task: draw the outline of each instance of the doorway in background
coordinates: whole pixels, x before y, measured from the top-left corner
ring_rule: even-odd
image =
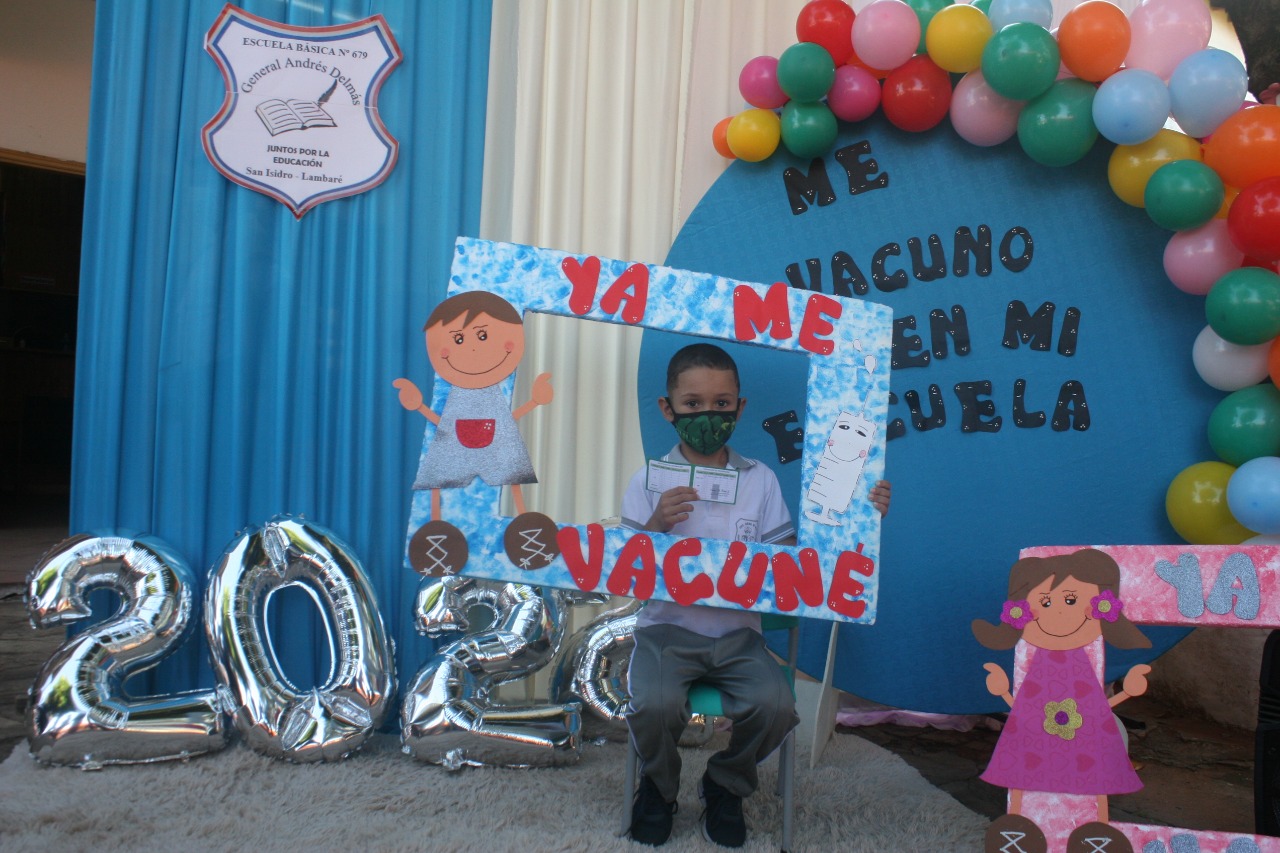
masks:
[[[24,550],[17,543],[5,541],[19,529],[61,531],[46,547],[66,536],[70,490],[73,402],[81,237],[85,179],[83,165],[0,151],[0,547],[2,551]]]

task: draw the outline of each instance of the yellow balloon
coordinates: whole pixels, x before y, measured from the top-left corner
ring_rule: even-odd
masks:
[[[750,162],[759,162],[771,156],[776,150],[780,141],[780,120],[777,114],[770,110],[761,108],[752,108],[744,111],[733,117],[728,126],[726,133],[727,146],[737,158]]]
[[[1232,204],[1240,192],[1239,188],[1228,185],[1224,185],[1224,199],[1220,207],[1219,211],[1215,214],[1215,218],[1222,219],[1226,219],[1229,213]]]
[[[966,4],[953,4],[940,9],[932,18],[927,27],[925,37],[926,50],[931,60],[942,69],[955,73],[966,73],[980,67],[984,48],[993,34],[993,28],[989,19],[978,7]]]
[[[1203,155],[1200,142],[1184,133],[1165,128],[1147,141],[1134,145],[1118,145],[1112,153],[1108,165],[1108,179],[1113,190],[1120,199],[1129,205],[1140,208],[1145,208],[1144,194],[1147,184],[1151,176],[1159,167],[1176,160],[1193,160],[1202,161]]]
[[[1166,513],[1177,534],[1191,544],[1238,544],[1257,534],[1242,526],[1232,515],[1227,502],[1227,484],[1236,468],[1224,462],[1208,461],[1190,465],[1177,475],[1169,486],[1166,495]]]

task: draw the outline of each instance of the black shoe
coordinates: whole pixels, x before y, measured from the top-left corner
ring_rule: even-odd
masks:
[[[746,834],[746,826],[742,809],[742,798],[729,791],[704,774],[699,787],[699,799],[705,804],[702,819],[702,833],[707,840],[720,846],[736,848],[744,845]]]
[[[642,774],[639,788],[633,803],[630,833],[633,840],[645,844],[655,846],[664,844],[670,836],[673,824],[673,816],[677,808],[677,802],[667,802],[650,778]]]

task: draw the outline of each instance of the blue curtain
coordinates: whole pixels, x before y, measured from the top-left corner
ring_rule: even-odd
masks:
[[[278,201],[231,183],[215,170],[202,151],[200,130],[222,105],[225,83],[203,41],[225,3],[220,0],[98,0],[84,218],[70,531],[142,531],[165,539],[190,562],[202,593],[207,573],[237,533],[283,512],[303,516],[332,530],[358,554],[377,592],[403,682],[430,656],[435,644],[415,635],[410,612],[419,579],[403,562],[412,481],[425,421],[399,407],[392,379],[408,375],[429,389],[431,381],[420,330],[431,307],[445,296],[455,237],[478,230],[491,10],[490,3],[435,0],[247,0],[239,5],[255,15],[300,27],[343,24],[381,13],[405,56],[382,87],[378,103],[383,122],[400,144],[399,160],[386,182],[366,193],[318,205],[299,221]],[[310,604],[291,614],[286,600],[272,615],[278,655],[288,675],[305,685],[327,673],[327,643]],[[127,685],[134,695],[206,686],[214,682],[201,622],[191,640],[153,671]]]

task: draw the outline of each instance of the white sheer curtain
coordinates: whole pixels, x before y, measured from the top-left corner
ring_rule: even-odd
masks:
[[[710,130],[718,119],[742,109],[736,78],[746,60],[765,52],[777,53],[795,41],[794,20],[804,0],[495,0],[481,237],[661,264],[684,217],[726,165],[710,146]],[[528,349],[515,398],[523,399],[535,373],[551,371],[557,399],[522,422],[541,483],[529,490],[530,506],[562,522],[586,522],[615,516],[628,475],[643,462],[634,389],[640,330],[541,316],[529,319]]]
[[[550,0],[499,0],[494,8],[482,237],[644,262],[662,262],[673,235],[672,201],[678,185],[679,119],[687,75],[686,46],[690,30],[691,6],[672,0]],[[643,461],[633,386],[640,331],[556,317],[528,317],[528,346],[515,394],[522,401],[535,374],[550,371],[557,399],[522,422],[541,483],[528,489],[529,506],[562,522],[589,522],[616,514],[626,476]]]
[[[711,149],[710,132],[716,121],[743,108],[735,81],[744,62],[765,51],[779,52],[795,40],[794,19],[804,0],[494,0],[480,237],[650,263],[662,263],[685,216],[727,164]],[[524,401],[536,373],[551,372],[556,400],[520,421],[541,483],[527,489],[529,507],[562,522],[586,523],[616,516],[628,477],[644,462],[634,385],[640,346],[640,330],[549,316],[527,317],[528,345],[514,395]],[[520,682],[527,693],[543,693],[548,673]],[[568,629],[574,630],[595,614],[587,607],[573,611]]]

